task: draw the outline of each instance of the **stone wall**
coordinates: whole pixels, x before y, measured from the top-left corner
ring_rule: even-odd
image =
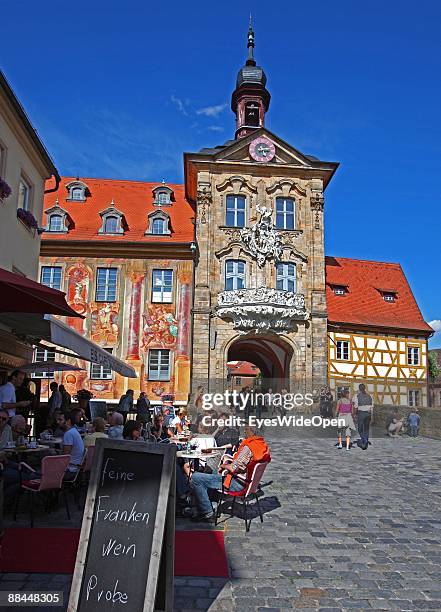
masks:
[[[441,439],[441,408],[434,408],[420,407],[418,410],[421,417],[419,434],[425,436],[438,439]],[[393,408],[390,406],[383,406],[375,405],[373,423],[375,426],[385,428],[385,423],[388,416],[392,414]],[[397,409],[401,417],[405,418],[413,410],[407,406],[399,406]]]

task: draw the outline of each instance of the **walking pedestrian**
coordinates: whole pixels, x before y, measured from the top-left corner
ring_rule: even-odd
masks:
[[[420,416],[418,409],[419,408],[415,408],[412,412],[410,412],[407,418],[407,422],[409,427],[409,435],[412,437],[417,437],[419,432]]]
[[[125,423],[129,412],[133,411],[134,403],[134,392],[132,389],[128,389],[125,394],[121,396],[118,406],[118,411],[123,417],[123,421],[125,425]]]
[[[324,418],[331,418],[333,413],[333,397],[329,387],[326,386],[321,389],[320,394],[319,400],[320,404],[320,415]]]
[[[358,425],[358,431],[361,439],[357,440],[357,445],[364,450],[368,449],[369,441],[369,429],[374,405],[372,396],[366,392],[366,388],[364,384],[359,384],[359,391],[354,399],[354,407],[357,413]]]
[[[356,431],[356,429],[353,418],[353,413],[354,407],[353,403],[349,397],[349,391],[345,390],[341,394],[341,396],[337,403],[336,418],[339,419],[338,432],[338,443],[337,445],[339,449],[343,448],[342,442],[343,432],[345,435],[346,451],[351,449],[351,430]]]

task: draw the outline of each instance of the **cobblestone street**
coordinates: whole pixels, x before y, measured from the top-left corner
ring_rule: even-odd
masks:
[[[245,534],[243,521],[238,518],[226,521],[225,539],[232,580],[205,578],[176,578],[175,609],[180,611],[197,609],[214,611],[307,610],[441,610],[441,518],[440,514],[441,486],[439,476],[441,464],[441,442],[424,438],[374,438],[367,453],[357,448],[348,452],[334,447],[334,439],[299,438],[299,434],[290,431],[282,436],[268,432],[273,458],[264,478],[265,495],[260,503],[265,514],[263,526],[258,519],[253,520],[249,534]],[[70,580],[69,576],[23,575],[10,574],[2,577],[1,588],[64,588],[67,598]]]

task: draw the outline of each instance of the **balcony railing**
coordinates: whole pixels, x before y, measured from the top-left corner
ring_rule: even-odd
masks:
[[[242,289],[222,292],[218,294],[218,304],[215,313],[221,318],[231,320],[235,329],[243,333],[252,331],[258,332],[272,331],[279,333],[284,333],[293,329],[297,322],[308,318],[308,314],[305,308],[305,297],[301,294],[264,287],[252,289]]]

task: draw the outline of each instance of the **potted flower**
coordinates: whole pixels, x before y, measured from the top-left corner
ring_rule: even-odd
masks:
[[[7,182],[3,179],[0,178],[0,201],[1,201],[9,197],[12,191],[10,187]]]
[[[38,230],[38,223],[33,214],[29,211],[22,208],[18,208],[17,211],[17,217],[30,229]]]

